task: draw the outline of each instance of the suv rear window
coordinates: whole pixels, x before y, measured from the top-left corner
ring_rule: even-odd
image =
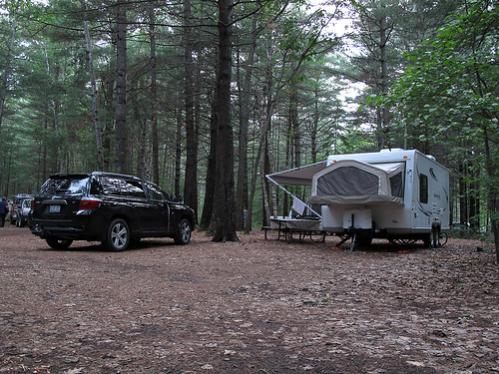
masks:
[[[131,180],[127,180],[117,177],[101,177],[100,181],[104,195],[116,195],[127,196],[132,197],[145,198],[145,193],[142,186],[139,181]]]
[[[50,178],[42,185],[40,193],[48,195],[77,195],[86,194],[88,191],[89,177],[58,177],[56,178]]]

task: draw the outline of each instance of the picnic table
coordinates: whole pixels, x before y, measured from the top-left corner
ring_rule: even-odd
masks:
[[[277,240],[284,239],[289,242],[295,239],[302,240],[308,238],[313,241],[324,242],[325,240],[326,232],[321,229],[321,221],[317,218],[297,218],[281,216],[274,216],[270,218],[270,226],[266,226],[262,227],[265,234],[265,240],[268,240],[268,232],[277,232]]]

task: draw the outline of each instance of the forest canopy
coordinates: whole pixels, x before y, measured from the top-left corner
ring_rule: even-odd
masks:
[[[499,111],[497,49],[499,13],[493,0],[259,0],[249,1],[227,0],[115,0],[7,0],[0,4],[0,193],[7,195],[36,191],[50,174],[99,170],[126,172],[150,179],[194,208],[202,228],[212,227],[219,240],[236,240],[235,229],[251,229],[252,223],[262,223],[272,214],[290,209],[287,198],[267,184],[264,174],[323,160],[329,154],[378,150],[391,147],[414,148],[433,155],[451,171],[452,210],[451,221],[476,232],[494,232],[499,243],[498,212]]]

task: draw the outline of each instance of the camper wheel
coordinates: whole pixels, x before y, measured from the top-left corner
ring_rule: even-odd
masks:
[[[431,233],[423,236],[422,241],[423,239],[423,247],[426,248],[431,248],[432,244],[432,235]]]
[[[359,236],[358,232],[353,232],[351,236],[351,240],[349,250],[351,251],[355,251],[358,249],[359,245],[358,240],[359,242],[358,237]]]
[[[372,242],[373,234],[371,230],[354,230],[351,235],[351,239],[350,248],[351,251],[355,251],[359,249],[359,248],[366,247],[370,246],[371,242]]]

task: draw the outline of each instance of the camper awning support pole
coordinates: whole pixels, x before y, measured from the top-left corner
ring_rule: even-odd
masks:
[[[297,199],[301,202],[313,213],[318,217],[322,219],[322,216],[313,209],[309,205],[304,202],[299,198],[289,191],[284,187],[275,181],[270,175],[266,175],[266,178],[271,182],[282,190],[287,194],[292,197],[292,198]]]

